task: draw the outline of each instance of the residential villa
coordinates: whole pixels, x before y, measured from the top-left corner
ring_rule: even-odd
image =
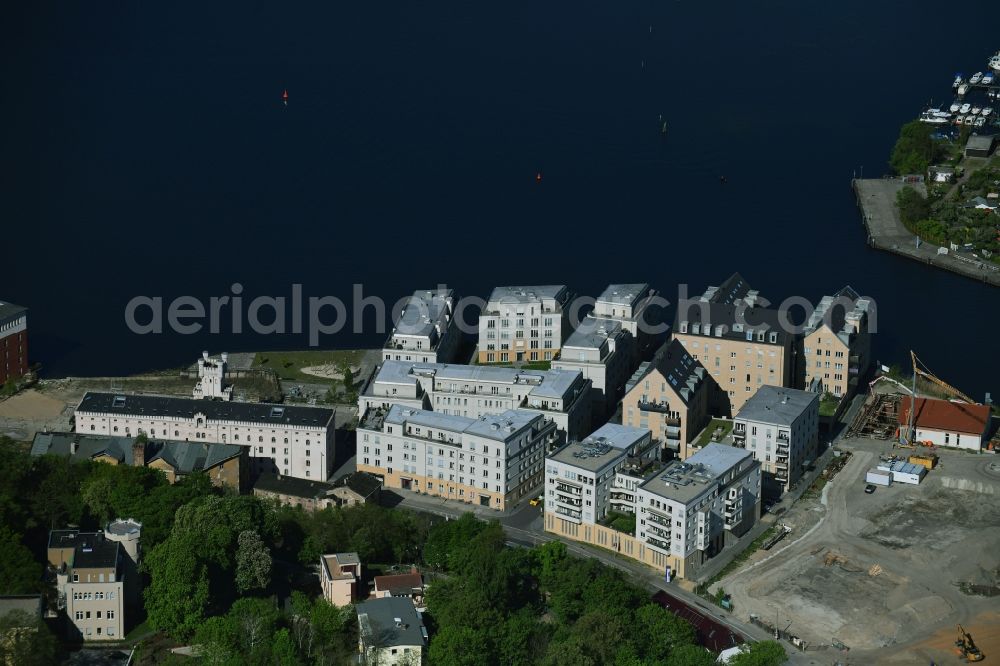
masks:
[[[418,610],[422,610],[424,606],[424,599],[425,585],[422,576],[414,566],[409,573],[377,576],[374,579],[374,585],[373,598],[400,597],[410,599]]]
[[[424,649],[428,643],[428,636],[420,614],[409,599],[393,596],[365,601],[356,606],[359,631],[359,652],[361,663],[376,664],[383,666],[414,666],[422,663]]]
[[[357,553],[345,553],[329,554],[320,556],[320,567],[321,587],[324,597],[330,604],[340,607],[346,606],[357,601],[358,595],[358,583],[361,578],[361,564]]]

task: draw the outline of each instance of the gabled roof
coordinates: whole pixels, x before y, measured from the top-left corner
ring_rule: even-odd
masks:
[[[658,351],[652,362],[644,362],[628,382],[626,388],[627,392],[632,390],[651,373],[656,371],[667,381],[673,390],[686,405],[704,383],[706,372],[703,366],[689,354],[681,343],[675,339],[670,342]]]
[[[417,573],[408,573],[404,574],[376,576],[374,582],[376,591],[384,591],[388,590],[391,594],[409,594],[415,589],[421,589],[423,586],[423,579],[421,574]]]
[[[919,398],[915,400],[916,427],[927,429],[970,434],[981,436],[986,431],[991,419],[989,406],[951,402],[944,400]],[[905,398],[901,401],[901,407],[898,418],[901,425],[908,425],[911,399]]]
[[[256,490],[306,499],[316,499],[328,496],[334,488],[332,484],[293,477],[277,475],[270,473],[262,473],[252,487]]]
[[[355,472],[346,475],[336,480],[334,484],[337,487],[346,487],[366,498],[370,496],[381,488],[382,484],[376,476],[365,472]]]
[[[129,437],[60,432],[36,433],[31,448],[31,455],[55,455],[67,457],[74,461],[90,460],[102,456],[107,456],[124,465],[134,465],[134,445],[137,438]],[[239,445],[168,440],[147,440],[145,447],[146,464],[161,459],[168,463],[177,473],[186,474],[206,470],[233,458],[240,456],[244,449]],[[75,443],[76,451],[72,451]]]

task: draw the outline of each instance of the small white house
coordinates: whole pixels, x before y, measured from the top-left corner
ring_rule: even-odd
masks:
[[[978,451],[989,434],[991,419],[989,406],[947,401],[946,400],[917,398],[915,402],[914,439],[918,442],[940,446],[966,449]],[[911,403],[911,399],[903,398],[899,415],[900,435],[904,439],[908,433]]]

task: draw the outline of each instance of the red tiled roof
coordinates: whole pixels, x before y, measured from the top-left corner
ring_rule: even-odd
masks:
[[[423,587],[422,575],[418,573],[410,573],[406,574],[376,576],[374,579],[375,585],[375,589],[379,591],[386,590],[399,590],[419,588]]]
[[[917,427],[928,429],[981,435],[985,432],[990,421],[990,408],[985,405],[973,405],[942,400],[917,398],[915,402],[916,423]],[[899,416],[899,424],[904,425],[909,423],[910,398],[902,398]]]

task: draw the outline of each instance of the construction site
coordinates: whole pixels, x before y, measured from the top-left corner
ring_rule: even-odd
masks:
[[[832,459],[843,467],[815,492],[805,494],[781,519],[793,532],[769,551],[752,554],[743,568],[717,582],[730,594],[735,614],[768,630],[807,654],[816,652],[815,663],[868,664],[952,663],[958,656],[974,661],[976,652],[1000,660],[1000,461],[988,453],[925,445],[911,436],[915,431],[906,406],[913,397],[902,382],[879,382],[896,390],[873,390],[836,445],[846,454]],[[866,474],[876,469],[898,470],[905,467],[918,470],[917,480],[867,488]],[[917,373],[910,385],[920,390],[917,378],[946,392],[944,382],[930,380]],[[950,386],[954,402],[972,401]]]

